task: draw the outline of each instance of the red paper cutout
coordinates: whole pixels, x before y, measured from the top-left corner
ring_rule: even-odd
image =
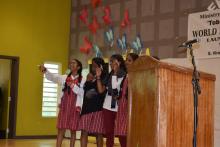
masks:
[[[88,12],[87,8],[83,8],[81,12],[80,11],[80,16],[79,17],[82,22],[87,25],[88,13]]]
[[[91,0],[92,7],[95,9],[96,8],[100,5],[101,5],[102,0],[101,2],[101,0]]]
[[[131,23],[130,22],[129,13],[127,9],[124,14],[124,18],[121,23],[121,28],[126,28],[124,27],[130,26]]]
[[[90,25],[89,23],[89,27],[88,25],[90,31],[94,34],[96,34],[97,30],[98,28],[99,30],[100,25],[97,20],[97,17],[95,16],[93,16],[93,21]]]
[[[104,13],[106,14],[102,17],[104,22],[106,25],[110,25],[112,22],[111,17],[110,19],[111,14],[111,10],[109,6],[107,6],[104,8]]]
[[[83,47],[80,47],[80,51],[85,54],[89,54],[92,47],[92,43],[89,41],[88,37],[85,36],[84,39],[84,43]]]

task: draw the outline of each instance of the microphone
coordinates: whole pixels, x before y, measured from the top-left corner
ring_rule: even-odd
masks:
[[[179,47],[188,47],[186,46],[191,45],[195,43],[199,42],[199,39],[192,39],[194,40],[190,40],[185,42],[178,46]]]

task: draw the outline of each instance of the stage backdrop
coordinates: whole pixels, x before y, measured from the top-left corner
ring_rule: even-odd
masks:
[[[217,9],[213,11],[208,11],[197,13],[190,14],[188,20],[188,40],[195,39],[195,38],[199,39],[199,44],[194,46],[195,50],[194,49],[195,57],[198,58],[207,58],[220,57],[220,9]]]
[[[116,47],[111,49],[106,46],[103,35],[109,28],[104,24],[102,19],[104,15],[103,8],[105,6],[109,6],[111,9],[111,16],[113,23],[113,27],[115,36],[115,40],[119,37],[121,33],[127,33],[127,40],[130,44],[134,40],[137,34],[140,34],[142,40],[145,48],[149,47],[152,55],[158,55],[161,59],[166,58],[173,58],[186,57],[186,53],[183,49],[178,47],[181,43],[187,40],[187,34],[188,14],[205,11],[209,8],[210,9],[216,9],[218,5],[217,6],[215,0],[102,0],[103,3],[95,9],[93,9],[91,4],[91,0],[72,0],[70,43],[69,57],[74,57],[80,59],[85,66],[88,60],[93,56],[88,56],[83,54],[79,52],[79,48],[84,45],[83,40],[84,36],[88,36],[88,37],[92,42],[100,47],[104,57],[108,58],[112,54],[121,51]],[[88,28],[79,18],[81,12],[85,6],[88,10],[88,23],[91,23],[93,15],[97,16],[98,21],[101,25],[98,30],[96,35],[92,35]],[[122,20],[124,16],[124,12],[127,8],[129,10],[131,26],[124,29],[120,31],[120,25]],[[113,44],[116,45],[116,40]]]

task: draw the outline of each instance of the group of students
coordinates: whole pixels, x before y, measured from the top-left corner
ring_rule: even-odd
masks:
[[[69,63],[70,74],[66,75],[57,75],[50,73],[42,64],[40,67],[40,71],[45,74],[46,78],[51,81],[59,84],[63,86],[63,93],[59,107],[59,111],[57,125],[58,132],[57,139],[57,147],[61,147],[64,134],[66,129],[69,129],[71,131],[71,135],[70,146],[73,147],[75,143],[76,135],[76,131],[81,130],[81,147],[86,147],[88,140],[88,135],[92,134],[96,136],[97,147],[103,147],[103,137],[106,137],[106,147],[113,147],[114,143],[114,138],[115,136],[119,138],[119,141],[122,147],[126,147],[127,124],[128,110],[128,85],[127,66],[133,63],[138,57],[138,55],[134,53],[130,53],[126,56],[126,62],[121,55],[117,54],[112,55],[109,62],[111,69],[110,73],[104,68],[105,64],[103,58],[96,57],[92,59],[92,64],[90,72],[84,80],[82,74],[82,65],[80,61],[76,59],[71,60]]]

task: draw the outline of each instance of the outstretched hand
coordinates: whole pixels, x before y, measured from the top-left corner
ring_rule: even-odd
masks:
[[[44,65],[39,65],[39,68],[40,72],[45,73],[47,70]]]

